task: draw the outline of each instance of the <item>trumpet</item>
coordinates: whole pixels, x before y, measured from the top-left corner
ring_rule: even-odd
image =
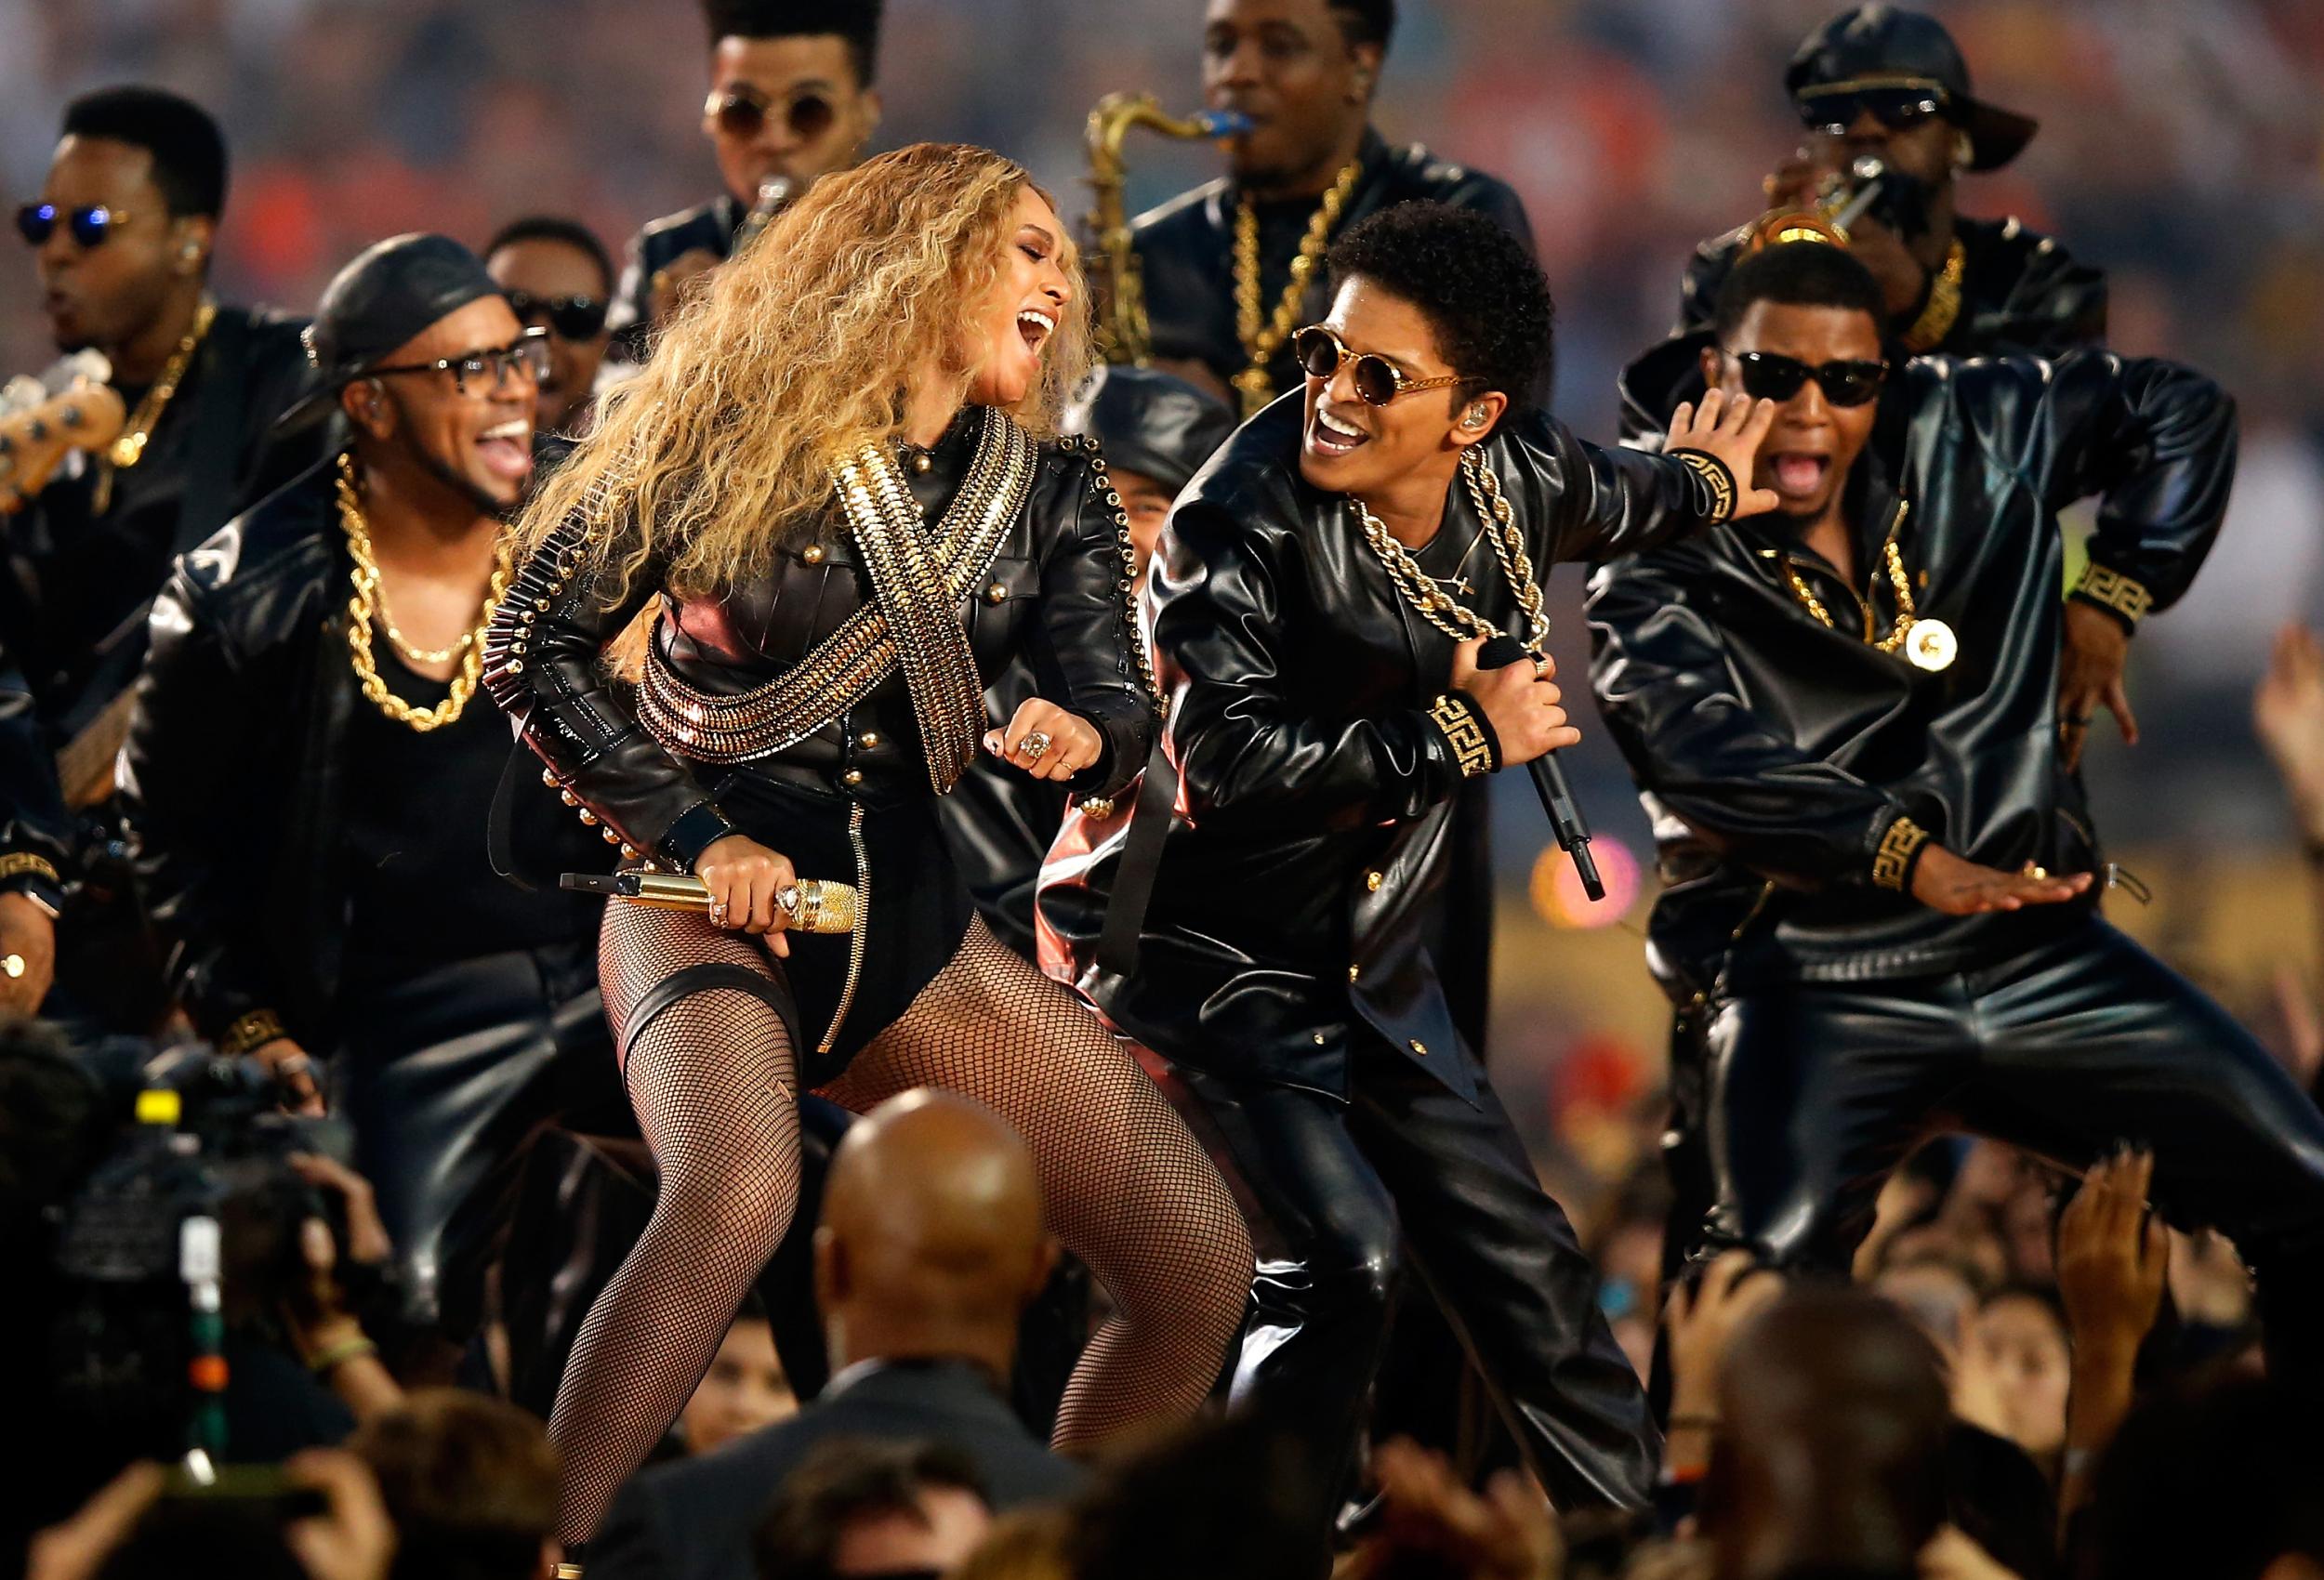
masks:
[[[772,176],[760,183],[753,205],[738,225],[732,251],[737,255],[766,228],[797,193],[798,184],[786,176]]]
[[[1103,306],[1097,325],[1098,349],[1106,362],[1146,365],[1151,356],[1151,334],[1142,291],[1142,273],[1124,202],[1127,165],[1122,145],[1131,128],[1143,125],[1169,138],[1224,139],[1248,131],[1251,120],[1237,112],[1204,111],[1181,118],[1165,114],[1153,95],[1116,92],[1103,97],[1088,116],[1085,140],[1094,201],[1087,223],[1092,242],[1091,283]]]
[[[663,909],[709,911],[711,893],[700,878],[690,875],[627,870],[610,874],[564,873],[561,876],[561,889]],[[802,880],[777,894],[776,902],[786,915],[789,929],[804,932],[839,934],[852,932],[857,924],[860,896],[855,887],[836,881]]]
[[[1845,172],[1826,175],[1815,198],[1804,207],[1770,209],[1752,224],[1746,246],[1748,253],[1787,242],[1814,241],[1842,246],[1849,244],[1849,227],[1862,217],[1880,198],[1892,178],[1882,160],[1867,153],[1852,161]]]

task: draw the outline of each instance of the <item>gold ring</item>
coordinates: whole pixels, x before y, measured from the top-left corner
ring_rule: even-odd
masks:
[[[722,900],[713,900],[708,906],[709,918],[715,926],[724,927],[727,915],[727,902]]]
[[[1533,664],[1536,681],[1546,680],[1549,675],[1551,662],[1547,655],[1535,652],[1528,654]]]
[[[798,915],[800,902],[799,889],[794,885],[786,885],[776,892],[775,899],[777,906],[788,915],[794,917]]]
[[[1019,751],[1028,757],[1037,758],[1046,753],[1053,744],[1052,738],[1048,732],[1037,730],[1029,732],[1019,743]]]

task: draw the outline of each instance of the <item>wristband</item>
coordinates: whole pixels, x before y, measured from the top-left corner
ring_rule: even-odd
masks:
[[[1683,448],[1666,452],[1670,456],[1686,465],[1704,481],[1710,494],[1710,507],[1707,519],[1713,524],[1721,524],[1733,520],[1738,496],[1736,481],[1731,469],[1723,460],[1704,450]]]
[[[377,1347],[372,1339],[360,1334],[332,1345],[316,1353],[308,1363],[310,1372],[322,1376],[350,1361],[377,1354]]]
[[[61,886],[61,879],[57,867],[44,857],[31,851],[12,851],[0,854],[0,883],[25,878],[41,879],[51,885]]]
[[[288,1035],[277,1013],[269,1007],[248,1011],[231,1022],[217,1041],[218,1052],[230,1058],[246,1055],[267,1043]]]
[[[1464,779],[1489,773],[1500,767],[1500,751],[1497,736],[1482,710],[1463,693],[1455,691],[1438,695],[1428,711],[1430,719],[1442,731]]]
[[[1885,830],[1872,859],[1871,880],[1874,886],[1900,893],[1908,892],[1919,860],[1932,837],[1908,815],[1899,814]]]
[[[2085,562],[2082,573],[2068,594],[2069,598],[2105,610],[2115,615],[2128,633],[2134,633],[2138,623],[2152,606],[2152,596],[2142,584],[2093,560]]]

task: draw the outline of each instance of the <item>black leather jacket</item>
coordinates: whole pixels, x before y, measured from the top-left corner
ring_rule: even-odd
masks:
[[[2061,244],[2012,219],[1957,218],[1955,229],[1964,251],[1961,309],[1948,332],[1932,353],[1960,356],[2025,353],[2052,356],[2105,339],[2108,292],[2103,272],[2074,259]],[[1684,336],[1711,326],[1717,296],[1748,235],[1748,226],[1701,243],[1691,258],[1683,280],[1681,309],[1674,334]],[[1908,328],[1921,310],[1918,305],[1893,327]]]
[[[316,1050],[331,1046],[350,891],[344,852],[344,767],[349,727],[363,701],[347,644],[350,560],[336,513],[333,461],[310,468],[180,559],[153,608],[152,646],[122,763],[125,809],[140,843],[139,863],[156,922],[170,946],[171,977],[199,1031],[217,1039],[253,1010],[272,1010],[294,1037]],[[554,805],[518,809],[513,834],[519,864],[536,869],[562,864],[536,858],[560,848],[567,826]],[[482,825],[444,833],[473,844],[478,883],[494,884]]]
[[[1943,915],[1899,892],[1905,875],[1879,858],[1906,817],[1949,851],[1994,867],[2092,871],[2099,854],[2079,784],[2060,765],[2057,706],[2065,549],[2055,513],[2093,492],[2104,495],[2092,558],[2145,586],[2160,609],[2184,594],[2217,532],[2232,481],[2237,434],[2231,400],[2209,379],[2175,364],[2083,349],[2057,361],[1917,359],[1892,380],[1872,437],[1848,481],[1863,586],[1850,586],[1769,516],[1600,569],[1590,588],[1595,694],[1655,823],[1666,886],[1650,925],[1650,961],[1673,996],[1763,981],[1895,979],[1974,968],[2073,923],[2094,901],[1973,917]],[[1866,643],[1857,622],[1884,633],[1895,612],[1881,547],[1895,533],[1921,614],[1949,624],[1961,643],[1956,663],[1933,675]],[[1820,625],[1787,584],[1788,562],[1842,624]]]
[[[729,254],[747,208],[729,195],[722,196],[648,223],[629,241],[623,270],[608,315],[608,325],[621,356],[642,361],[651,321],[654,275],[688,251],[704,250],[723,260]]]
[[[1449,862],[1450,814],[1464,782],[1455,754],[1427,709],[1447,686],[1454,642],[1408,607],[1351,519],[1345,499],[1305,483],[1295,464],[1302,400],[1286,396],[1244,426],[1179,498],[1149,589],[1158,667],[1172,700],[1166,744],[1182,782],[1133,970],[1125,980],[1093,971],[1093,954],[1124,842],[1118,835],[1084,860],[1089,832],[1071,815],[1043,884],[1042,922],[1073,954],[1078,977],[1118,1023],[1171,1059],[1221,1073],[1345,1094],[1349,1041],[1368,1030],[1464,1096],[1474,1095],[1473,1058],[1457,1034],[1431,950]],[[1485,444],[1539,575],[1553,562],[1628,552],[1700,527],[1712,513],[1709,490],[1685,465],[1632,452],[1598,450],[1538,411],[1507,420]],[[1485,545],[1463,562],[1476,610],[1506,630],[1517,626],[1513,597]],[[1464,489],[1453,488],[1441,537],[1469,542],[1480,526]]]
[[[1188,191],[1135,219],[1133,229],[1156,360],[1202,362],[1223,382],[1243,371],[1248,361],[1236,333],[1233,254],[1239,193],[1228,178],[1220,178]],[[1439,160],[1419,143],[1393,148],[1367,130],[1359,154],[1363,168],[1334,232],[1342,233],[1361,217],[1401,202],[1426,199],[1486,213],[1532,250],[1533,238],[1522,204],[1511,188],[1490,176]],[[1262,205],[1261,213],[1261,301],[1272,308],[1289,283],[1290,263],[1314,204],[1305,202]],[[1315,270],[1298,323],[1314,323],[1328,312],[1329,286],[1323,269]],[[1287,341],[1270,367],[1278,393],[1298,384],[1299,377]]]
[[[1111,794],[1142,769],[1155,731],[1155,704],[1141,677],[1122,555],[1126,519],[1103,489],[1094,441],[1071,439],[1040,447],[1033,487],[979,586],[961,600],[960,615],[986,686],[1016,654],[1025,656],[1044,695],[1091,721],[1106,745],[1099,763],[1067,783],[1076,793]],[[648,732],[606,677],[600,653],[664,587],[659,568],[648,565],[610,605],[588,575],[564,572],[574,539],[559,535],[520,568],[508,610],[535,616],[528,625],[497,621],[487,645],[486,683],[558,779],[634,849],[683,868],[733,826],[710,800],[690,767]],[[654,639],[678,675],[697,690],[724,696],[750,690],[790,669],[873,595],[836,505],[807,530],[786,535],[773,576],[717,599],[675,597]],[[858,703],[790,748],[738,770],[877,806],[923,798],[932,793],[905,678],[896,669]],[[972,423],[960,420],[928,454],[928,470],[904,469],[913,494],[932,520],[957,490],[973,456]]]

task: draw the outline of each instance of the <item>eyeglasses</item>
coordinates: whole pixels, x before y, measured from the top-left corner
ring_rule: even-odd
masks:
[[[1857,407],[1877,398],[1889,366],[1881,361],[1838,360],[1814,365],[1779,354],[1757,351],[1733,353],[1740,366],[1743,387],[1749,395],[1779,402],[1789,401],[1812,378],[1821,387],[1826,400],[1835,407]]]
[[[594,338],[605,328],[610,304],[604,299],[584,295],[545,296],[512,288],[502,293],[521,323],[530,325],[545,322],[557,336],[568,341],[587,341]]]
[[[490,380],[488,392],[497,392],[512,374],[522,371],[529,380],[537,383],[549,370],[549,353],[545,330],[536,327],[525,329],[515,342],[496,349],[478,349],[426,362],[363,369],[361,378],[400,374],[451,372],[458,393],[469,394],[469,380]]]
[[[37,246],[46,244],[61,218],[71,235],[84,248],[96,247],[130,217],[129,212],[101,204],[81,205],[63,210],[54,204],[41,203],[20,205],[15,217],[18,230],[29,245]]]
[[[704,111],[724,135],[741,138],[757,138],[778,101],[751,84],[738,83],[709,94]],[[780,101],[780,120],[793,140],[811,142],[826,133],[836,122],[838,108],[829,96],[812,87],[796,90]]]
[[[1803,90],[1794,102],[1802,123],[1811,131],[1843,137],[1861,115],[1868,112],[1890,132],[1905,131],[1944,112],[1948,97],[1942,88],[1932,86],[1846,86]]]
[[[1384,407],[1405,394],[1465,383],[1463,375],[1456,375],[1416,379],[1386,358],[1376,353],[1354,353],[1329,326],[1317,324],[1300,329],[1293,337],[1294,355],[1306,376],[1330,381],[1352,358],[1354,363],[1353,384],[1357,395],[1368,404]]]

